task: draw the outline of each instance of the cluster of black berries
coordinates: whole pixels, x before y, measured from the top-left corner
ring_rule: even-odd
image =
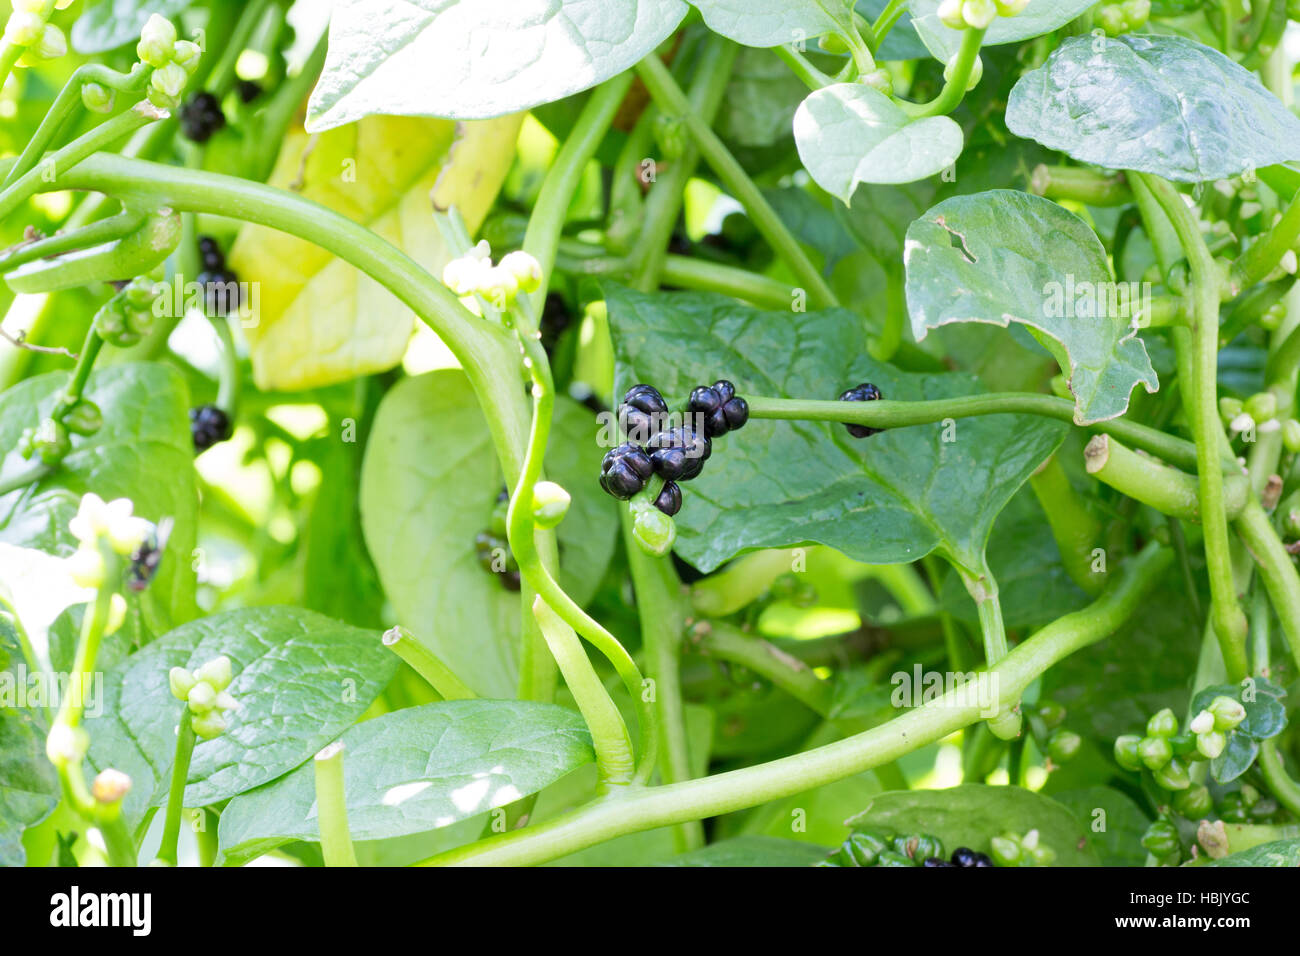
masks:
[[[508,490],[503,487],[498,494],[494,508],[489,529],[479,533],[475,539],[476,558],[483,569],[499,578],[503,586],[509,591],[518,592],[521,587],[521,575],[517,562],[510,550],[507,538],[507,517],[510,498]],[[501,556],[504,555],[504,566],[499,566]]]
[[[197,240],[203,270],[196,281],[204,288],[206,312],[210,316],[225,316],[239,307],[240,295],[237,275],[227,267],[225,257],[216,240],[210,236],[202,236]]]
[[[953,851],[950,860],[945,860],[940,857],[926,857],[922,863],[922,867],[994,867],[995,865],[992,859],[986,854],[974,851],[966,847],[959,847]]]
[[[682,504],[682,494],[678,482],[691,480],[699,475],[712,452],[712,439],[743,426],[748,421],[749,409],[744,399],[736,395],[734,385],[726,380],[693,389],[686,408],[694,420],[672,427],[660,428],[668,414],[667,404],[657,389],[647,384],[636,384],[626,393],[618,411],[619,424],[629,441],[608,452],[602,461],[600,483],[604,491],[625,501],[640,492],[653,474],[664,479],[664,485],[655,502],[657,509],[670,516],[676,515]]]
[[[209,92],[201,90],[181,106],[179,118],[182,134],[188,139],[197,143],[203,143],[225,126],[226,120],[217,97]]]
[[[839,397],[838,401],[871,401],[883,399],[883,395],[878,387],[870,383],[864,383],[843,392]],[[847,430],[852,437],[862,439],[881,432],[883,429],[848,423],[844,423]]]
[[[191,434],[196,450],[201,452],[220,442],[227,440],[231,435],[231,424],[227,413],[215,405],[205,405],[190,409]]]

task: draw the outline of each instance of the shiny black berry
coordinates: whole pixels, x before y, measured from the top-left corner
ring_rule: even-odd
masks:
[[[619,408],[619,426],[629,438],[643,442],[660,429],[662,422],[661,416],[667,414],[667,405],[659,391],[650,385],[638,384],[628,390]]]
[[[626,443],[608,452],[602,461],[600,480],[601,487],[614,497],[626,500],[639,493],[654,470],[650,457],[643,449],[633,443]]]
[[[728,429],[733,431],[737,430],[747,423],[749,416],[749,407],[745,399],[740,397],[734,397],[724,403],[721,410],[726,418]]]
[[[654,503],[656,508],[670,517],[678,513],[682,505],[682,494],[679,486],[674,481],[666,481]]]
[[[873,401],[883,398],[881,391],[872,383],[863,383],[842,393],[839,397],[839,401]],[[850,435],[855,438],[865,438],[883,431],[883,429],[848,423],[844,423]]]
[[[201,452],[220,442],[228,440],[232,432],[229,418],[225,412],[216,406],[206,405],[190,409],[191,433],[196,450]]]
[[[972,865],[975,867],[994,867],[995,865],[990,857],[983,853],[975,853],[975,861]]]
[[[650,452],[654,473],[668,481],[674,481],[683,476],[687,469],[687,463],[684,450],[680,448],[659,448]]]
[[[974,851],[967,847],[958,847],[952,852],[951,861],[955,866],[962,867],[971,867],[975,865],[975,860],[978,855]]]
[[[224,269],[225,265],[225,257],[218,243],[213,237],[205,235],[198,238],[198,249],[203,269],[214,272]]]
[[[235,86],[241,101],[246,104],[251,102],[261,95],[262,91],[262,86],[255,81],[247,80],[239,80]]]
[[[691,480],[701,473],[705,461],[710,457],[712,450],[711,440],[687,424],[655,434],[647,443],[646,448],[652,456],[657,452],[681,452],[681,469],[678,480]],[[660,456],[664,461],[675,462],[678,457],[674,454]]]
[[[712,384],[713,390],[719,395],[721,403],[725,404],[735,397],[735,388],[734,384],[727,380],[720,380]]]
[[[926,857],[921,865],[924,867],[951,867],[956,865],[938,857]]]
[[[205,90],[197,93],[181,106],[179,113],[180,126],[183,135],[192,141],[198,143],[206,142],[215,133],[224,127],[226,122],[218,98]]]
[[[214,270],[206,270],[198,276],[197,281],[205,289],[205,307],[209,316],[225,316],[239,308],[241,298],[237,275],[228,269],[222,268]]]

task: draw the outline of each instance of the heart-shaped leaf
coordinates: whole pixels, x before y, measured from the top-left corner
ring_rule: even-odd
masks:
[[[286,189],[295,183],[301,195],[346,215],[396,245],[437,276],[451,257],[431,213],[431,192],[442,207],[456,206],[470,229],[475,231],[493,202],[509,168],[522,116],[458,125],[450,121],[376,116],[346,128],[310,138],[299,129],[288,134],[269,183]],[[403,358],[416,319],[414,313],[382,285],[314,243],[267,227],[247,224],[241,231],[229,254],[233,270],[257,278],[258,295],[246,328],[255,382],[261,389],[304,389],[389,369]]]
[[[808,95],[795,113],[794,132],[800,158],[810,175],[821,187],[848,204],[858,183],[902,184],[938,174],[955,162],[964,147],[962,129],[947,116],[912,119],[884,93],[862,84],[848,83],[829,86]]]
[[[198,501],[193,468],[194,447],[186,411],[190,402],[187,384],[177,371],[160,363],[123,363],[94,370],[84,394],[101,408],[104,426],[90,438],[73,437],[73,449],[57,472],[39,482],[0,496],[0,541],[65,557],[78,547],[68,527],[84,493],[93,492],[106,500],[124,497],[133,501],[135,513],[155,522],[169,516],[174,523],[158,571],[138,600],[146,628],[154,634],[161,634],[193,615],[195,580],[192,564]],[[20,434],[49,415],[69,378],[61,371],[26,380],[0,394],[0,475],[6,478],[32,466],[16,450]]]
[[[853,29],[853,0],[691,0],[710,29],[739,43],[753,47],[772,47],[783,44],[793,44],[828,33],[841,32]]]
[[[504,805],[536,792],[594,758],[590,736],[580,715],[562,707],[534,702],[478,699],[441,702],[391,712],[348,729],[340,739],[344,745],[344,781],[349,830],[354,840],[376,840],[433,830]],[[237,865],[290,840],[320,841],[316,811],[314,767],[310,762],[274,782],[235,798],[222,814],[219,835],[226,864]]]
[[[990,25],[983,40],[984,47],[1018,42],[1054,31],[1075,19],[1095,4],[1095,0],[1030,0],[1026,8],[1013,17],[996,17]],[[917,33],[932,55],[944,63],[959,50],[963,31],[954,30],[944,25],[937,15],[941,0],[909,0]]]
[[[480,0],[339,0],[332,13],[326,64],[308,105],[307,130],[317,133],[376,113],[463,119],[489,118],[520,111],[577,93],[628,69],[672,34],[689,8],[680,0],[552,0],[546,4],[527,0],[487,3]]]
[[[1095,837],[1067,808],[1049,797],[1019,787],[964,784],[943,790],[890,791],[874,798],[868,807],[847,822],[854,828],[880,827],[902,834],[929,834],[939,838],[948,852],[962,845],[978,852],[989,852],[991,838],[1008,831],[1020,835],[1034,829],[1039,831],[1040,843],[1056,851],[1056,866],[1096,866],[1097,860],[1092,845]]]
[[[181,704],[170,693],[168,673],[176,665],[190,670],[222,654],[230,658],[234,677],[228,689],[241,706],[227,715],[228,730],[217,738],[198,742],[193,755],[185,797],[186,807],[204,807],[265,783],[295,768],[356,721],[397,671],[398,658],[382,646],[379,632],[359,629],[295,607],[253,607],[213,615],[182,626],[134,654],[105,678],[102,714],[86,717],[91,740],[90,761],[99,770],[110,766],[127,773],[134,783],[125,806],[133,818],[166,800]]]
[[[386,395],[377,413],[363,463],[360,504],[366,542],[384,586],[402,624],[424,642],[463,680],[481,696],[510,697],[516,692],[520,595],[505,588],[502,575],[484,569],[476,553],[476,536],[489,530],[492,512],[503,481],[485,421],[468,381],[459,370],[443,370],[403,380]],[[562,562],[561,583],[579,603],[590,599],[612,554],[618,532],[615,505],[591,480],[601,458],[592,413],[563,397],[557,403],[547,460],[548,476],[565,487],[573,497],[569,512],[557,530]]]
[[[1069,387],[1075,398],[1075,422],[1085,424],[1116,418],[1126,411],[1133,386],[1141,382],[1152,393],[1159,385],[1144,345],[1126,318],[1130,305],[1139,302],[1142,291],[1113,283],[1103,245],[1088,225],[1050,200],[1008,189],[949,198],[928,211],[908,229],[905,260],[907,301],[915,337],[921,341],[931,329],[955,322],[1020,323],[1048,338],[1045,342],[1069,377]]]
[[[1007,127],[1015,134],[1032,139],[1081,161],[1115,169],[1132,169],[1179,181],[1196,182],[1228,178],[1249,170],[1300,158],[1300,121],[1249,72],[1219,52],[1190,39],[1174,36],[1125,35],[1099,43],[1088,37],[1070,38],[1054,51],[1043,66],[1025,75],[1011,91],[1006,114]]]
[[[995,416],[886,431],[864,440],[853,440],[842,426],[816,422],[750,421],[741,431],[719,438],[701,476],[683,487],[685,503],[677,518],[677,552],[707,573],[741,551],[819,541],[859,561],[878,564],[911,562],[936,549],[974,572],[982,571],[984,546],[995,518],[1017,489],[1061,442],[1067,425],[1024,416]],[[973,378],[962,374],[921,375],[904,373],[869,358],[860,316],[842,309],[808,313],[761,312],[717,295],[686,293],[643,294],[609,283],[605,288],[616,356],[616,389],[620,392],[636,382],[651,382],[671,400],[683,401],[693,386],[723,377],[733,381],[738,394],[833,400],[848,387],[871,381],[891,400],[935,399],[982,391]]]

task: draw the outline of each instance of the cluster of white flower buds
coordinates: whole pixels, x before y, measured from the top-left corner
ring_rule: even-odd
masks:
[[[189,78],[197,69],[202,51],[198,44],[187,40],[179,40],[174,25],[168,19],[153,13],[142,29],[136,52],[141,62],[154,68],[150,81],[148,100],[161,109],[170,109],[177,106]]]
[[[43,60],[54,59],[65,55],[67,51],[67,40],[62,30],[57,26],[46,21],[43,0],[11,0],[13,11],[4,28],[4,38],[8,43],[25,49],[17,62],[19,66],[30,67]],[[75,0],[57,0],[56,9],[62,10],[71,5]]]
[[[178,699],[185,702],[191,714],[193,729],[199,737],[206,740],[219,736],[227,729],[226,712],[238,709],[239,705],[235,698],[226,690],[232,679],[232,666],[228,657],[222,655],[207,662],[196,669],[193,673],[179,666],[172,668],[169,673],[169,683],[172,694]]]
[[[96,494],[88,492],[81,500],[77,514],[68,524],[80,547],[66,560],[69,575],[78,586],[97,590],[104,587],[106,575],[105,548],[121,557],[130,558],[138,552],[156,528],[151,521],[132,514],[134,504],[124,497],[107,503]],[[127,610],[126,600],[116,591],[110,598],[108,619],[104,631],[105,635],[112,635],[122,626]]]
[[[986,29],[997,16],[1010,17],[1017,15],[1027,6],[1029,0],[943,0],[938,9],[937,14],[944,25],[956,30],[971,29]]]
[[[511,306],[520,292],[530,293],[539,288],[543,277],[540,264],[531,254],[521,251],[509,252],[495,266],[491,260],[491,249],[487,240],[482,240],[463,256],[449,262],[444,269],[442,276],[443,283],[473,311],[478,312],[475,296],[480,296],[498,309],[505,310]]]
[[[1238,701],[1223,694],[1214,698],[1209,707],[1199,712],[1189,724],[1189,729],[1196,737],[1196,746],[1199,753],[1208,759],[1214,759],[1222,754],[1227,745],[1227,734],[1241,724],[1247,715],[1244,706]]]

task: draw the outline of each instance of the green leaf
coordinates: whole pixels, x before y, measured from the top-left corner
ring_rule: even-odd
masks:
[[[1209,862],[1207,866],[1228,867],[1287,867],[1294,868],[1300,865],[1300,839],[1287,839],[1266,843],[1238,853],[1234,853],[1219,860]]]
[[[918,37],[912,15],[905,11],[890,31],[876,53],[876,59],[882,61],[897,61],[918,59],[928,57],[928,50]],[[887,5],[888,0],[858,0],[856,10],[874,24]]]
[[[689,8],[680,0],[558,0],[522,9],[517,5],[483,3],[478,0],[342,0],[333,7],[326,64],[308,105],[307,130],[316,133],[377,113],[471,119],[499,116],[557,100],[598,84],[633,66],[672,34]]]
[[[1229,783],[1242,775],[1252,766],[1259,751],[1259,742],[1247,733],[1233,731],[1227,735],[1227,746],[1221,754],[1210,762],[1211,777],[1220,783]]]
[[[744,45],[754,47],[772,47],[784,44],[792,44],[828,33],[842,33],[853,29],[853,0],[690,0],[698,8],[707,26],[715,32]]]
[[[73,450],[57,472],[36,484],[0,496],[0,541],[66,557],[78,544],[67,527],[86,491],[108,500],[123,497],[133,500],[135,513],[155,522],[169,516],[174,524],[156,575],[138,600],[146,628],[154,634],[162,634],[193,615],[195,579],[192,563],[198,502],[193,469],[193,446],[187,414],[190,398],[185,382],[176,370],[159,363],[127,363],[95,369],[84,394],[103,410],[104,427],[90,438],[73,437]],[[0,394],[0,449],[10,450],[0,462],[0,474],[6,477],[31,466],[15,450],[21,432],[49,415],[69,377],[61,371],[26,380]]]
[[[1232,734],[1244,734],[1259,740],[1269,739],[1280,733],[1287,725],[1286,707],[1283,702],[1287,691],[1265,678],[1253,676],[1248,684],[1240,685],[1223,684],[1205,688],[1196,694],[1190,706],[1190,713],[1194,715],[1207,708],[1217,696],[1226,696],[1241,703],[1247,714]]]
[[[1096,0],[1031,0],[1024,10],[1013,17],[996,17],[987,30],[982,46],[990,46],[1015,43],[1051,32],[1067,24],[1095,5]],[[944,25],[937,15],[941,0],[909,0],[917,34],[935,58],[945,63],[959,50],[963,31],[954,30]]]
[[[1094,232],[1083,221],[1048,199],[1010,190],[993,190],[942,201],[913,223],[907,235],[906,290],[914,337],[921,341],[930,330],[954,322],[980,322],[1008,326],[1015,321],[1046,337],[1044,342],[1070,377],[1068,386],[1075,397],[1075,422],[1082,425],[1119,417],[1127,410],[1131,391],[1139,383],[1153,393],[1159,385],[1143,343],[1115,303],[1120,288],[1112,281],[1104,248]]]
[[[991,786],[980,784],[964,784],[956,787],[940,790],[891,791],[876,797],[861,813],[848,821],[853,828],[883,827],[900,834],[927,833],[939,837],[949,853],[958,846],[966,846],[978,852],[989,852],[991,838],[1007,831],[1022,835],[1032,829],[1038,829],[1041,844],[1051,847],[1057,853],[1056,866],[1097,866],[1096,835],[1085,829],[1068,808],[1051,798],[1014,786]]]
[[[151,15],[156,14],[171,19],[191,5],[189,0],[94,0],[88,2],[72,26],[70,36],[72,46],[78,53],[91,54],[109,51],[138,39],[142,28]]]
[[[381,645],[379,633],[346,625],[310,611],[287,607],[254,607],[217,614],[181,626],[130,657],[104,680],[105,698],[102,717],[88,717],[86,725],[91,737],[90,761],[99,770],[110,766],[130,774],[134,785],[125,805],[133,818],[166,800],[181,704],[169,691],[168,671],[177,665],[190,670],[222,654],[230,657],[234,677],[228,689],[241,707],[227,714],[228,728],[221,736],[196,744],[184,799],[187,807],[207,806],[273,780],[308,759],[358,719],[396,672],[398,659]]]
[[[490,529],[492,511],[503,482],[486,423],[468,382],[460,370],[442,370],[400,381],[385,397],[376,415],[362,468],[360,507],[367,546],[400,622],[424,642],[480,696],[507,697],[515,695],[520,605],[519,594],[506,590],[499,576],[481,567],[475,551],[475,536]],[[617,517],[614,503],[593,481],[600,457],[593,415],[575,402],[558,399],[547,460],[548,477],[564,486],[573,497],[569,513],[557,530],[562,553],[561,584],[581,604],[591,598],[616,545]]]
[[[996,515],[1024,481],[1060,443],[1067,425],[1029,416],[991,416],[957,422],[945,442],[942,423],[892,430],[857,442],[839,424],[751,420],[742,431],[719,439],[702,475],[684,487],[685,503],[677,517],[677,552],[701,571],[710,571],[742,551],[812,542],[824,543],[857,560],[874,564],[910,563],[937,548],[974,572],[982,569],[984,544]],[[685,293],[646,295],[607,282],[605,289],[617,361],[616,384],[619,393],[635,382],[651,382],[672,400],[683,400],[694,385],[722,377],[734,381],[738,394],[833,400],[846,388],[864,381],[877,384],[889,399],[934,399],[981,391],[972,376],[907,374],[869,358],[860,316],[838,309],[810,313],[762,312],[717,295]]]
[[[788,141],[792,135],[792,122],[795,111],[807,93],[807,89],[782,61],[765,50],[745,48],[738,52],[719,111],[716,124],[717,133],[731,146],[751,149],[768,147]]]
[[[674,857],[657,865],[665,867],[807,867],[825,859],[829,852],[827,848],[799,841],[766,836],[748,835],[724,840]]]
[[[1092,848],[1104,866],[1144,866],[1147,854],[1140,842],[1151,821],[1134,800],[1125,793],[1109,787],[1095,786],[1053,794],[1053,798],[1071,810],[1084,828],[1092,834]]]
[[[1014,133],[1070,155],[1078,161],[1116,169],[1133,169],[1177,181],[1196,182],[1229,178],[1245,171],[1300,158],[1300,121],[1250,73],[1219,52],[1194,41],[1176,36],[1125,35],[1096,44],[1091,37],[1072,37],[1055,50],[1042,67],[1025,75],[1011,92],[1006,113],[1007,126]]]
[[[940,173],[954,163],[963,149],[962,129],[947,116],[913,119],[885,94],[861,83],[832,84],[807,96],[794,115],[794,134],[800,158],[810,175],[821,187],[848,204],[858,183],[896,184],[907,183]]]
[[[537,791],[594,758],[590,736],[579,713],[557,706],[532,701],[478,700],[440,702],[396,711],[361,723],[345,732],[344,780],[349,829],[354,840],[377,840],[432,830],[510,803]],[[290,839],[319,842],[315,802],[315,767],[309,762],[276,781],[235,798],[221,815],[220,844],[227,864],[238,865]]]

